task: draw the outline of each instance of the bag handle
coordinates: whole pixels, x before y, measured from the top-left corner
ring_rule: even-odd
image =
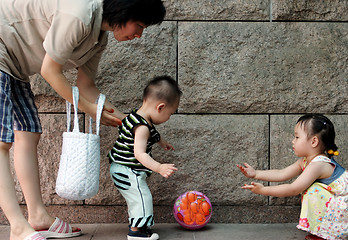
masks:
[[[78,117],[78,113],[77,115],[78,110],[76,109],[78,109],[77,105],[78,107],[79,92],[77,87],[73,86],[72,89],[73,98],[74,114],[74,127],[73,132],[79,132]],[[67,132],[70,132],[71,113],[71,103],[68,101],[66,101],[67,117]]]
[[[100,121],[103,109],[103,108],[105,101],[106,98],[104,94],[100,94],[97,99],[96,101],[97,105],[96,122],[96,134],[99,135],[100,127]],[[92,129],[93,119],[94,118],[90,117],[89,126],[89,133],[93,134],[92,133]]]
[[[73,95],[74,115],[74,125],[73,132],[79,132],[78,114],[78,109],[79,91],[77,87],[73,85],[72,90]],[[99,135],[100,127],[100,121],[103,108],[105,101],[106,98],[104,94],[100,94],[97,99],[97,103],[96,124],[96,134]],[[67,132],[71,131],[70,130],[71,114],[71,103],[68,101],[66,101],[67,115]],[[89,130],[92,135],[92,126],[93,120],[91,116],[90,118],[90,123]]]

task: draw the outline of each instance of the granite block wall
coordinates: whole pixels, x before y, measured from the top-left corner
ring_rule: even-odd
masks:
[[[100,89],[121,111],[126,112],[140,106],[142,89],[153,76],[167,74],[176,79],[184,93],[177,113],[167,122],[157,127],[163,136],[175,146],[175,151],[165,152],[156,146],[153,151],[154,157],[161,162],[174,162],[180,170],[168,180],[154,173],[148,180],[153,194],[156,222],[173,222],[172,209],[175,199],[182,193],[189,190],[196,190],[206,193],[213,205],[212,223],[251,223],[296,222],[299,215],[300,197],[278,198],[255,195],[240,188],[244,183],[250,182],[234,167],[238,163],[247,162],[259,169],[282,168],[296,160],[291,144],[294,124],[301,114],[310,112],[326,114],[336,125],[337,141],[341,154],[337,159],[343,166],[348,167],[348,98],[347,78],[348,70],[348,2],[344,0],[329,0],[325,1],[303,0],[294,1],[276,0],[164,0],[168,12],[165,21],[160,25],[147,28],[141,39],[128,42],[117,42],[110,36],[109,46],[103,56],[96,82]],[[40,76],[33,76],[31,80],[44,131],[39,146],[39,161],[44,202],[53,214],[75,223],[98,223],[127,222],[125,202],[115,188],[110,180],[106,155],[117,136],[117,129],[103,126],[101,130],[101,166],[100,191],[95,197],[82,201],[70,201],[60,198],[55,192],[55,181],[59,164],[62,138],[62,132],[66,130],[65,103]],[[87,131],[88,115],[81,113],[80,120],[82,128]],[[18,196],[25,212],[25,201],[17,183]],[[75,71],[68,71],[67,75],[71,83],[75,83]],[[0,213],[0,223],[8,222]]]

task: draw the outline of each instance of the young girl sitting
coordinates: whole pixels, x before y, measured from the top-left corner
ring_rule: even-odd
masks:
[[[333,155],[338,156],[337,147],[335,143],[335,132],[333,124],[327,117],[317,114],[309,114],[303,116],[298,120],[294,130],[293,149],[296,155],[300,158],[293,164],[281,170],[256,170],[245,162],[244,166],[236,165],[246,177],[264,181],[277,182],[285,181],[297,176],[299,177],[291,184],[284,184],[273,186],[264,186],[259,183],[253,182],[249,185],[245,184],[242,188],[251,190],[254,193],[270,196],[281,197],[294,196],[302,193],[302,204],[300,218],[297,228],[311,233],[305,239],[348,239],[348,172],[334,160]]]

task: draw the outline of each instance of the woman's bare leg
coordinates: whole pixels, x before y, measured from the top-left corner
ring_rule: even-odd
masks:
[[[12,174],[11,173],[10,160],[9,155],[9,151],[12,145],[11,143],[0,142],[0,193],[0,205],[4,213],[8,220],[11,227],[10,240],[21,240],[33,232],[35,231],[29,224],[23,215],[19,205],[15,190],[15,186]]]
[[[54,221],[54,218],[49,215],[43,202],[41,192],[39,173],[37,150],[37,146],[40,138],[40,133],[36,133],[20,131],[15,131],[14,156],[14,163],[17,177],[20,183],[26,202],[28,210],[28,221],[34,229],[39,230],[48,229]]]

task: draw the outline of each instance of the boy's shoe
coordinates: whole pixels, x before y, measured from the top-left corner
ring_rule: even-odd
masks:
[[[142,228],[141,228],[137,231],[132,231],[129,227],[129,231],[127,237],[128,240],[155,240],[159,239],[159,235],[157,233],[153,233],[151,229],[146,227]]]

